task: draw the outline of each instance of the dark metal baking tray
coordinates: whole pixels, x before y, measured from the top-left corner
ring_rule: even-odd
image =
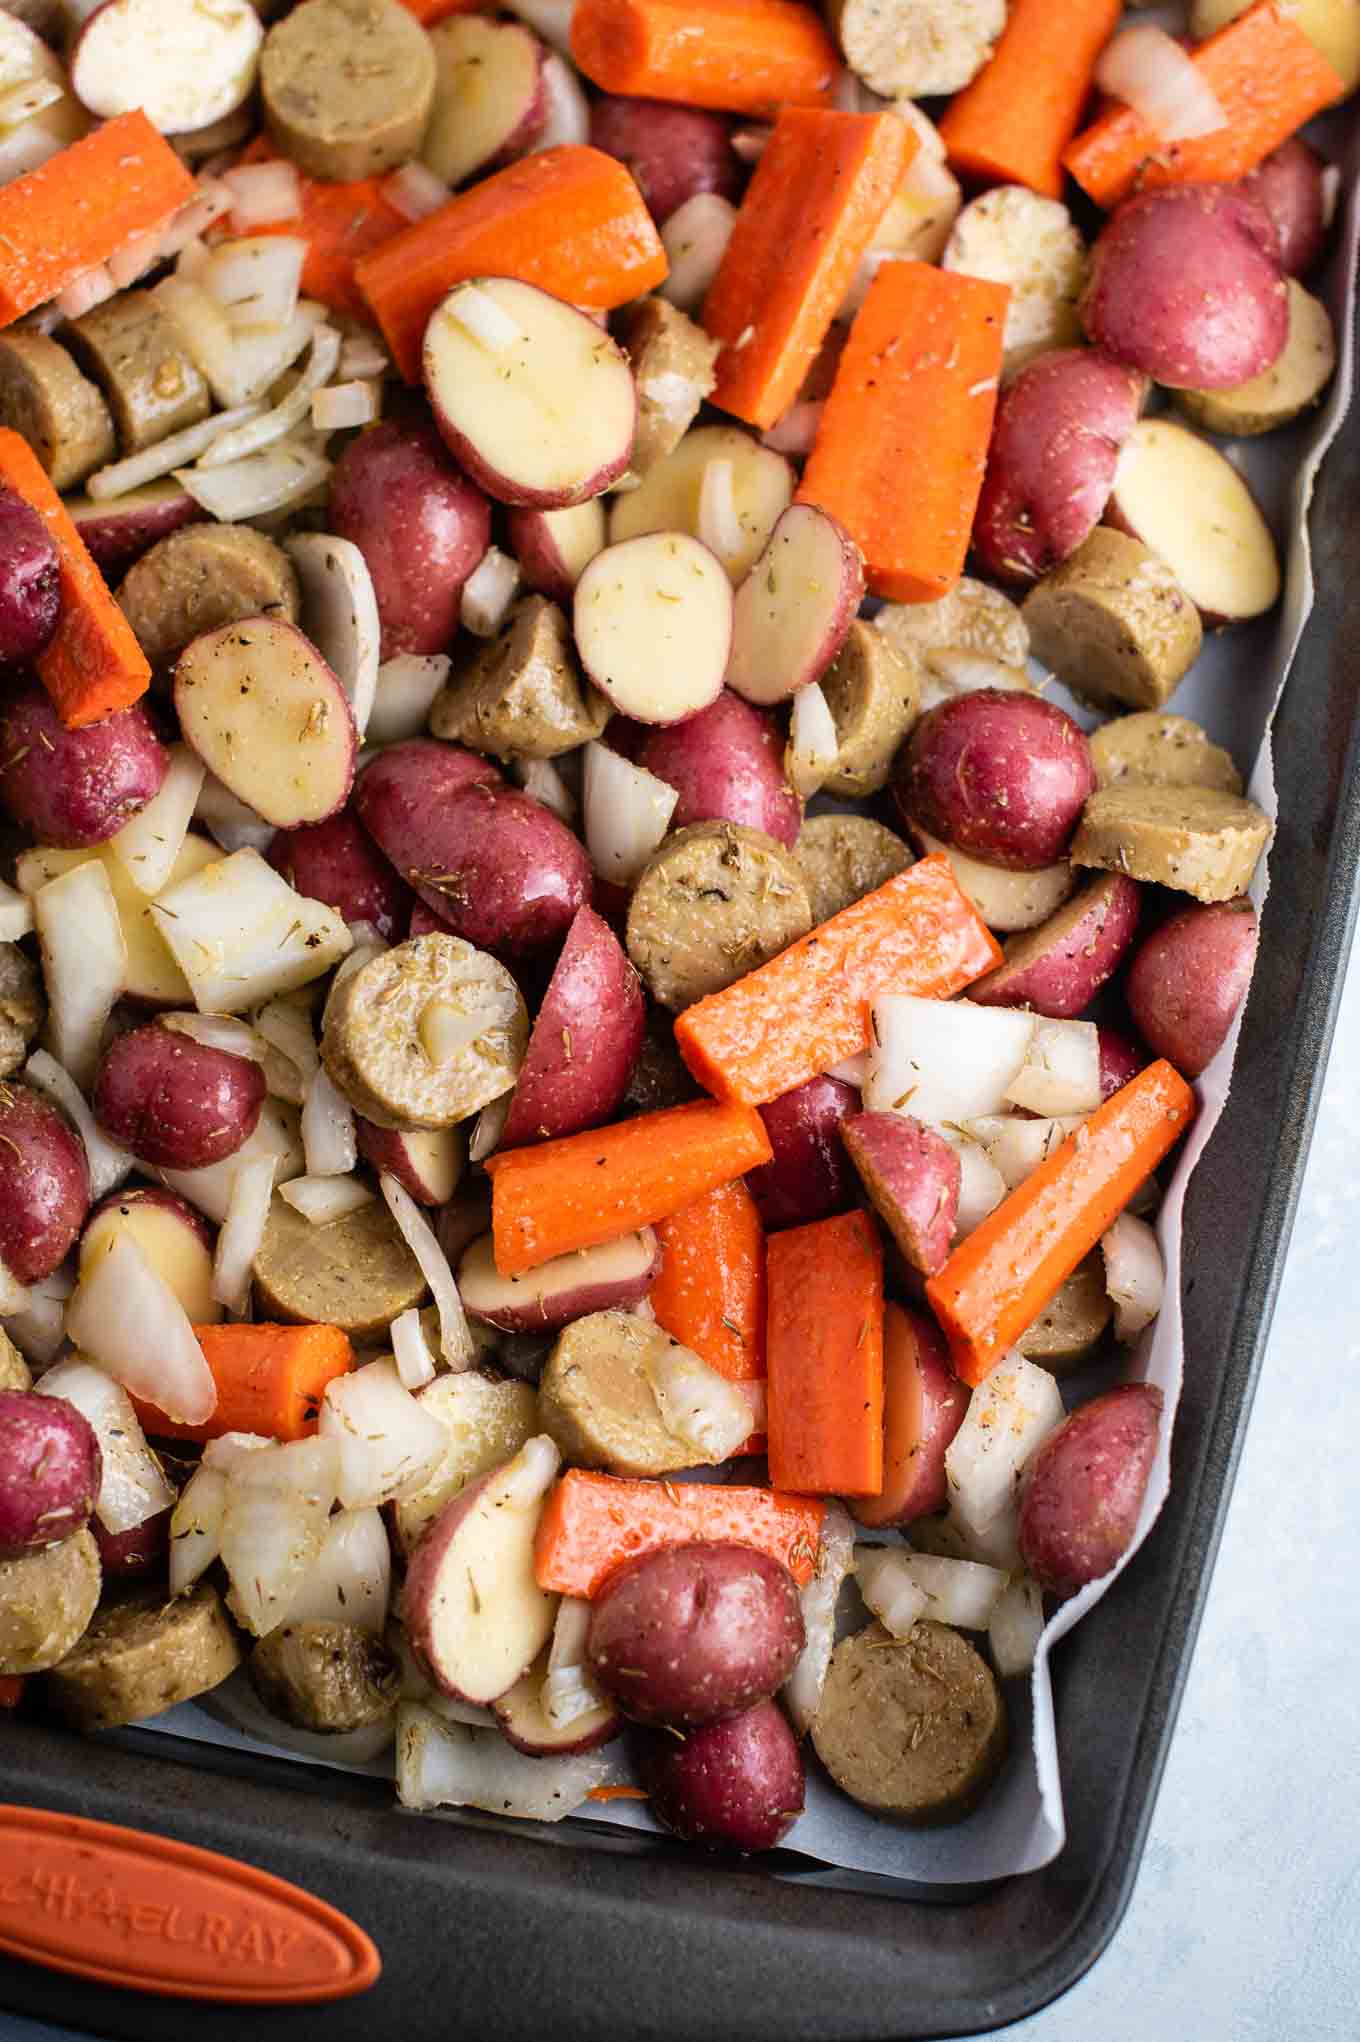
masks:
[[[1095,1961],[1115,1931],[1130,1897],[1174,1723],[1269,1329],[1350,945],[1360,864],[1360,512],[1360,420],[1353,413],[1323,469],[1311,515],[1318,596],[1274,728],[1280,819],[1259,959],[1243,1027],[1231,1101],[1191,1185],[1186,1212],[1185,1383],[1175,1426],[1171,1495],[1141,1557],[1054,1656],[1054,1675],[1069,1830],[1067,1849],[1045,1870],[960,1896],[843,1874],[813,1883],[804,1860],[722,1861],[626,1832],[408,1818],[393,1807],[389,1785],[139,1732],[93,1742],[26,1720],[4,1731],[0,1798],[126,1823],[236,1855],[310,1888],[354,1916],[378,1941],[386,1970],[371,1994],[322,2009],[250,2011],[250,2032],[266,2042],[352,2042],[377,2036],[444,2042],[451,2021],[483,2023],[504,2037],[673,2042],[863,2042],[988,2032],[1055,1999]],[[0,2008],[135,2042],[182,2042],[185,2007],[99,1987],[0,1958]],[[195,2042],[240,2042],[240,2010],[195,2006]]]

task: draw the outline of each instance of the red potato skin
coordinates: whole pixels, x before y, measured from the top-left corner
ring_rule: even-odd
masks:
[[[972,546],[986,574],[1013,587],[1030,583],[1075,552],[1102,518],[1113,488],[1119,450],[1137,422],[1146,392],[1146,378],[1096,349],[1058,349],[1030,362],[1001,395],[973,528]]]
[[[1151,1059],[1148,1053],[1124,1031],[1103,1023],[1098,1025],[1101,1097],[1103,1101],[1111,1097],[1143,1069]]]
[[[1249,986],[1257,948],[1258,926],[1255,908],[1244,895],[1224,903],[1194,905],[1174,915],[1143,942],[1129,968],[1124,989],[1132,1017],[1155,1055],[1167,1058],[1187,1079],[1198,1077],[1222,1045]]]
[[[570,605],[575,582],[568,572],[560,551],[545,521],[548,514],[541,510],[517,507],[506,511],[506,527],[509,547],[519,565],[523,581],[528,588],[566,606]]]
[[[0,1086],[0,1261],[21,1284],[32,1284],[53,1273],[75,1243],[90,1204],[90,1180],[85,1148],[74,1128],[56,1106],[28,1086],[8,1082]]]
[[[624,1718],[611,1708],[598,1708],[563,1730],[539,1737],[525,1734],[521,1723],[506,1705],[510,1699],[508,1695],[492,1705],[501,1733],[513,1748],[529,1756],[562,1757],[581,1754],[596,1749],[618,1737],[624,1728]],[[582,1729],[577,1726],[592,1723],[595,1727]]]
[[[192,1169],[216,1163],[237,1152],[256,1129],[266,1094],[266,1080],[260,1065],[151,1023],[119,1036],[107,1050],[96,1075],[91,1104],[97,1123],[113,1139],[133,1151],[140,1161],[159,1168]]]
[[[1234,387],[1268,368],[1282,352],[1288,335],[1288,305],[1276,229],[1266,210],[1237,186],[1184,186],[1149,190],[1122,203],[1096,240],[1080,312],[1091,344],[1167,387],[1203,390]]]
[[[637,1739],[638,1771],[657,1820],[681,1839],[715,1849],[730,1849],[745,1853],[775,1848],[803,1811],[805,1788],[803,1761],[792,1729],[776,1703],[767,1699],[741,1714],[692,1730],[679,1739],[660,1731]]]
[[[917,1312],[890,1305],[885,1319],[884,1486],[877,1497],[853,1499],[847,1506],[859,1522],[870,1527],[902,1526],[945,1509],[949,1497],[944,1455],[966,1416],[971,1392],[954,1374],[945,1342],[934,1322]]]
[[[1007,961],[970,989],[968,997],[978,1004],[1028,1008],[1049,1018],[1070,1019],[1080,1015],[1117,968],[1136,938],[1142,907],[1142,888],[1124,874],[1107,873],[1094,880],[1043,926],[1011,939]]]
[[[480,1242],[468,1243],[456,1265],[460,1292],[466,1284],[472,1295],[463,1294],[464,1309],[475,1319],[509,1334],[539,1335],[550,1334],[580,1318],[602,1311],[630,1309],[648,1295],[660,1270],[661,1254],[659,1243],[650,1266],[633,1279],[608,1282],[580,1282],[542,1300],[504,1308],[487,1309],[476,1304],[476,1284],[468,1279],[467,1268],[470,1250]],[[443,1246],[445,1232],[441,1226],[438,1235]]]
[[[98,1547],[103,1573],[106,1579],[138,1579],[167,1572],[171,1522],[174,1506],[170,1505],[133,1529],[116,1534],[108,1531],[96,1515],[90,1519],[90,1528]]]
[[[784,741],[773,718],[726,688],[710,706],[680,724],[644,731],[643,743],[632,757],[642,768],[676,789],[680,797],[670,825],[673,830],[704,821],[726,821],[754,828],[792,849],[802,825],[802,803],[785,776],[783,765]],[[611,744],[615,725],[627,719],[614,719],[610,726]]]
[[[355,1119],[357,1141],[360,1155],[375,1171],[391,1174],[416,1203],[431,1206],[439,1203],[412,1160],[406,1144],[406,1129],[380,1127],[357,1113]]]
[[[277,832],[266,853],[268,861],[299,893],[332,907],[347,922],[368,921],[388,944],[398,941],[409,920],[414,896],[360,824],[350,806],[325,820]]]
[[[501,1148],[511,1148],[578,1132],[609,1120],[618,1107],[642,1043],[645,1024],[645,1000],[637,974],[608,924],[587,905],[576,912],[535,1022],[502,1137]]]
[[[773,1160],[747,1173],[746,1182],[756,1202],[765,1232],[805,1224],[848,1210],[856,1200],[857,1181],[839,1133],[843,1120],[860,1110],[860,1094],[853,1086],[828,1076],[818,1076],[758,1108],[771,1143]]]
[[[31,1391],[0,1391],[0,1559],[11,1559],[50,1546],[80,1531],[88,1523],[99,1491],[103,1459],[97,1435],[81,1412],[60,1398]]]
[[[77,531],[106,580],[114,584],[153,545],[185,525],[207,521],[209,514],[184,491],[154,505],[126,509],[116,500],[94,505],[86,512],[78,512],[68,503]]]
[[[185,1200],[165,1187],[150,1185],[130,1185],[106,1194],[90,1211],[82,1229],[82,1240],[102,1217],[111,1212],[117,1212],[134,1205],[151,1205],[172,1211],[195,1237],[211,1258],[215,1245],[215,1231],[206,1219]]]
[[[841,1125],[842,1138],[872,1203],[910,1265],[927,1277],[936,1274],[948,1258],[956,1221],[962,1170],[957,1153],[935,1130],[903,1113],[869,1112],[850,1115]]]
[[[742,187],[741,166],[730,144],[731,124],[721,116],[703,109],[607,93],[596,98],[591,109],[590,145],[622,162],[630,171],[658,228],[687,200],[700,193],[713,192],[735,202]]]
[[[54,633],[60,611],[59,568],[56,544],[39,514],[13,490],[0,486],[0,670],[26,664],[42,653]]]
[[[0,802],[17,824],[29,831],[37,842],[65,849],[89,848],[115,835],[160,789],[170,761],[145,711],[139,705],[78,730],[66,729],[45,690],[34,682],[20,688],[6,703],[0,723]]]
[[[1085,802],[1095,790],[1096,777],[1086,736],[1070,715],[1041,697],[985,688],[943,703],[919,719],[898,764],[894,793],[903,818],[973,856],[1010,869],[1040,869],[1058,862],[1065,854]]]
[[[1041,1445],[1025,1467],[1020,1504],[1018,1540],[1025,1564],[1043,1588],[1064,1599],[1110,1571],[1130,1544],[1155,1453],[1163,1404],[1162,1391],[1148,1384],[1126,1384],[1096,1397],[1072,1413]]]
[[[1327,236],[1323,190],[1323,160],[1297,135],[1286,141],[1240,182],[1239,188],[1265,210],[1275,229],[1280,265],[1287,275],[1304,278],[1321,257]]]
[[[427,907],[440,917],[441,926],[480,948],[508,957],[523,957],[563,940],[577,912],[591,900],[592,873],[582,842],[543,805],[514,790],[481,783],[450,796],[439,811],[420,817],[412,857],[398,864]]]
[[[352,798],[352,811],[399,877],[407,870],[427,866],[432,837],[442,843],[442,820],[449,801],[470,786],[503,786],[502,776],[490,760],[465,748],[428,738],[415,738],[385,748],[359,773]],[[409,935],[446,930],[447,921],[417,898],[412,908]]]
[[[592,1605],[585,1655],[596,1682],[632,1719],[684,1729],[736,1715],[776,1692],[792,1670],[806,1642],[798,1593],[789,1571],[769,1556],[733,1542],[701,1541],[648,1553],[614,1570]]]
[[[456,465],[431,420],[411,412],[379,423],[351,442],[337,462],[329,484],[330,529],[359,546],[372,577],[381,623],[381,657],[386,660],[403,653],[426,655],[446,651],[459,629],[462,589],[490,544],[491,508],[485,496]]]

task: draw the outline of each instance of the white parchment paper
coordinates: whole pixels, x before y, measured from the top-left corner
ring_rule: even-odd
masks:
[[[1306,517],[1318,468],[1350,405],[1354,371],[1354,316],[1360,224],[1360,131],[1344,112],[1318,126],[1319,144],[1343,169],[1344,212],[1324,293],[1338,333],[1339,369],[1325,407],[1293,428],[1257,440],[1218,442],[1248,479],[1279,539],[1285,563],[1284,601],[1269,618],[1207,639],[1204,652],[1169,706],[1203,724],[1249,774],[1249,792],[1274,821],[1277,805],[1270,737],[1272,717],[1314,598]],[[1064,1604],[1045,1629],[1031,1682],[1028,1708],[1011,1686],[1013,1753],[998,1783],[975,1814],[956,1827],[934,1832],[910,1831],[859,1808],[812,1770],[805,1810],[783,1847],[819,1863],[924,1884],[949,1885],[988,1880],[1037,1869],[1054,1859],[1066,1841],[1061,1774],[1062,1725],[1055,1718],[1049,1668],[1051,1650],[1106,1592],[1111,1576]],[[1135,1541],[1116,1572],[1131,1562],[1155,1521],[1169,1489],[1169,1444],[1183,1371],[1181,1221],[1187,1182],[1227,1102],[1238,1027],[1199,1081],[1200,1111],[1163,1199],[1157,1226],[1167,1269],[1166,1302],[1131,1358],[1126,1377],[1155,1383],[1164,1394],[1166,1418]],[[195,1705],[185,1705],[141,1728],[317,1764],[237,1731]],[[644,1807],[623,1801],[589,1812],[593,1824],[646,1829],[654,1827]],[[1259,867],[1251,891],[1259,908],[1269,885],[1269,857]],[[1089,726],[1095,720],[1059,688],[1048,691]],[[354,1770],[381,1775],[391,1768],[381,1760]],[[250,1697],[237,1680],[241,1711],[251,1711]],[[252,1719],[268,1722],[256,1705]]]

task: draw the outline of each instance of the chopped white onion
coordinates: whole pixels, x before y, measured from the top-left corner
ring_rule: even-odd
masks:
[[[377,392],[372,381],[353,380],[330,385],[313,393],[310,404],[311,424],[316,431],[325,433],[362,427],[378,418],[380,407]]]
[[[399,1377],[404,1387],[411,1391],[415,1391],[434,1379],[438,1371],[436,1360],[427,1343],[421,1323],[420,1311],[413,1307],[400,1314],[393,1322],[389,1330],[393,1355]]]
[[[567,55],[571,53],[571,28],[576,0],[507,0],[508,11],[524,22],[555,49]]]
[[[529,153],[536,153],[563,145],[581,145],[589,143],[591,122],[590,107],[576,71],[561,55],[551,51],[542,63],[540,71],[540,88],[546,104],[546,117]]]
[[[202,1464],[228,1475],[244,1454],[260,1451],[274,1443],[269,1435],[238,1431],[232,1431],[216,1436],[205,1444],[201,1455]]]
[[[465,583],[462,591],[460,615],[462,626],[476,636],[490,638],[500,629],[520,587],[520,573],[518,563],[494,545],[489,547],[478,565]]]
[[[232,195],[232,229],[238,236],[258,227],[298,218],[302,215],[301,184],[296,166],[285,158],[262,163],[236,166],[224,172],[221,180]]]
[[[731,134],[730,145],[740,160],[749,165],[759,161],[770,141],[773,131],[771,126],[756,123],[742,126]]]
[[[174,1597],[187,1592],[218,1556],[227,1494],[226,1474],[205,1462],[195,1471],[177,1501],[170,1524],[169,1585]]]
[[[54,1360],[64,1344],[66,1307],[75,1285],[74,1267],[67,1264],[28,1287],[18,1306],[3,1303],[5,1331],[27,1360],[43,1369]],[[14,1283],[5,1272],[0,1271],[0,1288]]]
[[[1007,1089],[1022,1067],[1035,1023],[1034,1015],[1022,1010],[983,1006],[962,1000],[938,1001],[905,994],[884,996],[872,1008],[873,1043],[868,1053],[864,1091],[864,1107],[871,1111],[901,1111],[926,1122],[960,1122],[1006,1110]]]
[[[842,1060],[830,1068],[825,1075],[850,1085],[862,1091],[865,1083],[867,1070],[867,1053],[862,1052]]]
[[[369,328],[347,334],[343,342],[339,368],[340,375],[345,379],[364,379],[381,378],[389,369],[391,365],[380,336]]]
[[[355,1168],[358,1158],[355,1116],[349,1102],[338,1090],[323,1067],[318,1066],[307,1087],[301,1118],[301,1130],[308,1176],[339,1176],[348,1174]]]
[[[452,659],[442,654],[424,656],[404,654],[384,662],[379,668],[376,697],[366,733],[369,744],[381,745],[396,742],[424,733],[432,704],[447,682]]]
[[[809,454],[815,442],[825,407],[823,400],[799,400],[769,429],[762,435],[762,444],[778,452],[800,458]]]
[[[201,287],[224,309],[235,330],[265,328],[277,331],[287,327],[298,304],[302,269],[309,244],[296,236],[265,236],[224,241],[213,252],[201,279]]]
[[[117,906],[104,864],[96,858],[71,868],[39,887],[32,901],[49,1005],[51,1042],[58,1061],[82,1088],[93,1082],[105,1024],[127,981],[127,950]]]
[[[793,698],[788,743],[785,754],[785,772],[797,792],[806,799],[819,791],[834,770],[840,750],[840,742],[833,717],[820,685],[813,682],[799,689]]]
[[[418,1493],[435,1476],[449,1449],[448,1431],[402,1384],[393,1361],[377,1360],[332,1380],[327,1386],[318,1423],[320,1437],[334,1444],[339,1455],[338,1495],[345,1508],[367,1508]]]
[[[836,1637],[837,1609],[842,1586],[854,1563],[854,1527],[847,1511],[839,1502],[829,1499],[822,1524],[815,1573],[799,1592],[805,1632],[805,1646],[784,1688],[783,1697],[797,1731],[806,1735],[818,1708]]]
[[[198,468],[174,470],[176,478],[193,498],[220,522],[237,522],[293,507],[320,488],[330,475],[330,462],[314,448],[293,440],[284,440],[269,449],[227,466],[204,471]]]
[[[164,230],[155,230],[137,237],[108,259],[107,270],[117,290],[126,289],[162,260],[162,245]]]
[[[269,1217],[277,1159],[269,1154],[243,1162],[234,1177],[225,1221],[217,1238],[211,1294],[234,1314],[244,1314],[249,1306],[255,1260],[261,1249]]]
[[[908,1555],[902,1548],[873,1546],[857,1552],[855,1568],[857,1585],[864,1603],[895,1638],[905,1638],[926,1609],[927,1593],[907,1572]]]
[[[513,1087],[481,1109],[474,1123],[468,1150],[468,1161],[474,1164],[482,1162],[495,1150],[502,1136],[513,1098]]]
[[[342,1510],[331,1517],[319,1554],[305,1573],[283,1619],[289,1623],[336,1622],[354,1626],[381,1638],[386,1628],[391,1586],[391,1547],[382,1517],[378,1509]]]
[[[751,1406],[740,1390],[691,1350],[674,1340],[648,1364],[651,1388],[664,1427],[693,1450],[697,1459],[716,1465],[733,1455],[751,1434]]]
[[[664,837],[679,799],[678,791],[599,742],[593,740],[585,746],[583,782],[584,835],[593,866],[602,878],[626,886],[634,881]]]
[[[1027,1459],[1066,1415],[1056,1381],[1048,1372],[1014,1352],[1004,1355],[973,1391],[964,1420],[946,1452],[946,1471],[953,1513],[969,1530],[980,1531],[1012,1506],[1020,1476]]]
[[[195,807],[195,820],[200,821],[224,851],[233,854],[243,849],[266,851],[275,834],[274,826],[266,823],[211,773],[206,772]]]
[[[94,1512],[106,1530],[115,1535],[135,1529],[173,1504],[176,1495],[149,1447],[127,1391],[105,1370],[77,1358],[50,1367],[35,1386],[41,1393],[63,1399],[84,1415],[98,1438],[102,1456],[101,1479]]]
[[[34,925],[31,899],[4,882],[0,882],[0,942],[15,942],[32,931]]]
[[[450,310],[450,316],[481,345],[493,354],[503,352],[524,338],[523,329],[492,295],[475,285],[466,285],[459,289]]]
[[[61,101],[64,96],[64,87],[58,78],[34,77],[29,78],[0,94],[0,131],[9,131],[24,124],[39,113]]]
[[[220,412],[161,441],[155,445],[95,472],[86,481],[86,492],[95,502],[113,499],[163,477],[176,467],[194,460],[224,432],[258,415],[261,407],[257,402]]]
[[[577,804],[558,767],[549,759],[524,758],[514,761],[511,774],[524,791],[570,827],[574,824]]]
[[[320,318],[320,309],[301,301],[287,325],[277,329],[246,329],[233,326],[225,311],[196,278],[179,274],[163,279],[151,292],[160,310],[169,317],[184,348],[209,383],[219,405],[238,406],[258,399],[303,352]]]
[[[1012,1190],[1053,1154],[1066,1138],[1083,1124],[1083,1117],[1074,1115],[1054,1118],[1025,1118],[1018,1115],[979,1116],[968,1123],[968,1131],[983,1145],[990,1160],[1000,1174],[1008,1191]]]
[[[1228,125],[1225,110],[1193,58],[1167,31],[1152,24],[1140,24],[1122,29],[1104,48],[1095,67],[1094,80],[1101,90],[1128,106],[1165,143],[1184,141],[1221,131]]]
[[[997,1673],[1004,1679],[1030,1672],[1044,1624],[1042,1592],[1029,1574],[1019,1574],[1011,1578],[993,1608],[988,1628],[991,1653]]]
[[[740,553],[744,539],[734,495],[734,464],[729,458],[707,461],[701,477],[697,515],[697,537],[721,559],[728,559]]]
[[[179,1298],[145,1256],[129,1232],[118,1232],[105,1256],[98,1257],[77,1284],[66,1313],[66,1331],[73,1344],[104,1367],[135,1396],[151,1403],[177,1424],[202,1425],[213,1415],[217,1401],[216,1384]]]
[[[300,1176],[279,1187],[279,1195],[312,1225],[326,1225],[373,1201],[374,1193],[355,1176]]]
[[[420,1703],[401,1703],[397,1715],[396,1778],[398,1798],[407,1809],[424,1810],[444,1806],[468,1806],[525,1819],[552,1822],[569,1816],[596,1786],[606,1783],[617,1771],[619,1762],[604,1748],[568,1757],[529,1756],[514,1749],[497,1731],[474,1728],[441,1719]]]
[[[312,336],[308,360],[292,389],[281,401],[260,415],[215,439],[196,464],[199,471],[229,467],[279,442],[309,419],[313,395],[330,379],[338,363],[341,342],[338,330],[324,324],[317,326]]]
[[[1163,1258],[1153,1229],[1143,1220],[1126,1211],[1120,1214],[1101,1239],[1107,1293],[1116,1306],[1114,1328],[1117,1340],[1130,1343],[1156,1317],[1162,1306],[1165,1278]]]
[[[282,1621],[302,1580],[321,1552],[337,1490],[340,1456],[334,1442],[322,1436],[268,1446],[241,1456],[230,1468],[221,1531],[221,1556],[230,1581],[229,1605],[240,1624],[258,1637],[265,1635]]]
[[[69,321],[77,320],[115,295],[118,288],[107,266],[101,264],[93,267],[72,280],[55,298],[55,305],[62,318]]]
[[[264,1041],[295,1067],[305,1087],[320,1067],[320,1058],[315,1039],[312,1017],[308,1007],[298,998],[283,997],[266,1003],[254,1016],[254,1029]]]
[[[264,1048],[255,1030],[235,1017],[198,1013],[185,1010],[169,1012],[159,1017],[160,1025],[174,1033],[182,1034],[206,1047],[253,1062],[264,1062]]]
[[[202,786],[206,768],[186,744],[178,743],[170,748],[168,770],[157,794],[111,838],[109,846],[138,892],[152,898],[166,885],[182,849]]]
[[[280,1107],[274,1099],[267,1097],[254,1132],[242,1148],[219,1163],[188,1170],[156,1169],[143,1165],[147,1175],[157,1179],[219,1226],[225,1220],[235,1176],[245,1162],[264,1153],[276,1157],[276,1188],[302,1175],[303,1157],[297,1130],[297,1114]]]
[[[96,1201],[115,1188],[132,1170],[134,1159],[130,1152],[108,1139],[100,1130],[82,1093],[67,1071],[46,1050],[33,1052],[24,1069],[25,1080],[55,1102],[73,1122],[84,1146],[89,1169],[91,1198]]]
[[[174,258],[198,241],[206,229],[231,210],[233,201],[231,190],[223,181],[205,175],[200,177],[196,197],[178,209],[161,233],[159,253],[162,259]]]
[[[1023,1063],[1004,1094],[1010,1103],[1042,1116],[1086,1114],[1101,1104],[1099,1033],[1094,1023],[1072,1020],[1056,1020],[1039,1016],[1033,1018],[1033,1027]]]
[[[450,201],[452,194],[450,187],[423,163],[414,158],[385,179],[380,188],[383,197],[389,206],[407,221],[413,223],[429,217]]]
[[[925,1596],[923,1616],[960,1629],[986,1629],[998,1599],[1006,1585],[1007,1571],[973,1561],[907,1552],[901,1554],[904,1576]]]
[[[606,1699],[589,1672],[586,1656],[586,1640],[592,1611],[589,1601],[564,1595],[559,1604],[542,1692],[542,1706],[549,1721],[560,1729],[607,1705]]]
[[[953,1238],[956,1242],[969,1235],[1007,1196],[1007,1183],[986,1149],[971,1135],[955,1125],[937,1126],[934,1130],[955,1149],[960,1165],[960,1186]]]
[[[658,293],[684,312],[695,312],[700,308],[722,264],[736,219],[736,207],[717,193],[701,192],[684,201],[668,218],[660,232],[670,271]]]
[[[381,1173],[379,1186],[394,1220],[429,1285],[438,1312],[442,1356],[451,1369],[458,1370],[471,1366],[474,1356],[472,1338],[452,1270],[427,1220],[410,1196],[390,1173]]]

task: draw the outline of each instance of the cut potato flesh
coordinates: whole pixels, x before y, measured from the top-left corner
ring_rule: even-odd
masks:
[[[491,1235],[484,1235],[465,1252],[458,1270],[459,1291],[468,1312],[511,1331],[538,1318],[545,1329],[624,1301],[619,1294],[645,1288],[657,1267],[657,1243],[650,1227],[595,1247],[556,1257],[521,1275],[505,1277],[496,1269]]]
[[[1280,571],[1274,540],[1248,486],[1222,453],[1185,427],[1165,418],[1145,419],[1136,426],[1120,452],[1108,519],[1142,541],[1168,566],[1185,592],[1209,621],[1233,622],[1256,617],[1272,607],[1280,595]]]
[[[106,0],[85,23],[71,56],[71,82],[78,99],[92,112],[105,118],[140,109],[161,132],[178,134],[208,126],[241,106],[253,86],[263,31],[259,15],[251,0],[212,0],[212,4],[185,5],[185,0]]]
[[[948,858],[958,885],[969,898],[989,928],[1000,933],[1012,933],[1037,927],[1047,920],[1073,892],[1078,877],[1067,860],[1033,871],[1015,871],[983,863],[915,826],[912,832],[924,854],[942,853]]]
[[[781,514],[766,548],[739,589],[735,603],[727,684],[751,703],[775,704],[817,681],[836,656],[864,594],[863,556],[839,523],[814,505],[794,504]]]
[[[174,702],[185,739],[222,783],[266,821],[284,829],[325,819],[343,806],[352,786],[358,741],[353,711],[337,676],[302,632],[281,619],[251,618],[204,634],[186,647],[175,670]]]
[[[1317,402],[1332,377],[1336,362],[1336,340],[1328,308],[1291,277],[1286,280],[1289,302],[1289,327],[1285,348],[1273,364],[1248,381],[1233,387],[1210,391],[1177,390],[1173,395],[1178,406],[1196,425],[1226,436],[1243,437],[1260,435],[1290,423]],[[1357,35],[1360,35],[1360,7],[1356,8]]]
[[[540,47],[532,33],[521,25],[493,21],[477,15],[456,15],[438,25],[431,34],[437,69],[434,107],[421,149],[421,160],[444,183],[453,188],[497,158],[512,142],[524,138],[537,125],[543,102]]]
[[[793,472],[788,460],[736,427],[714,426],[690,430],[670,453],[649,468],[639,487],[620,494],[611,505],[609,536],[612,545],[645,534],[670,531],[700,536],[700,512],[706,472],[712,463],[731,463],[731,496],[735,526],[725,545],[710,531],[708,537],[733,582],[738,584],[751,569],[793,496]]]
[[[156,1006],[185,1005],[191,1000],[189,985],[154,920],[150,902],[133,883],[111,843],[91,850],[68,851],[39,846],[20,855],[15,874],[21,892],[31,894],[47,881],[80,864],[96,860],[104,865],[121,923],[127,954],[125,997]],[[191,832],[185,839],[169,876],[168,887],[173,887],[219,859],[222,853],[208,839]]]
[[[353,942],[344,921],[325,905],[297,893],[254,850],[246,849],[216,861],[168,890],[150,905],[152,915],[188,981],[197,1007],[204,1012],[238,1013],[324,975],[350,951]]]
[[[579,654],[592,680],[619,711],[647,724],[681,723],[715,701],[721,692],[732,644],[734,599],[723,565],[709,549],[680,531],[654,533],[611,546],[590,562],[577,585],[574,603],[574,626]]]
[[[628,467],[636,425],[636,396],[627,356],[589,316],[534,286],[494,276],[457,284],[432,315],[424,342],[424,380],[442,432],[476,482],[507,504],[546,508],[570,506],[600,494]]]
[[[120,1235],[130,1234],[147,1260],[179,1300],[193,1325],[216,1323],[223,1315],[223,1308],[212,1296],[213,1257],[200,1231],[182,1210],[159,1193],[108,1205],[89,1223],[80,1241],[79,1266],[82,1278],[100,1258],[111,1252]]]

